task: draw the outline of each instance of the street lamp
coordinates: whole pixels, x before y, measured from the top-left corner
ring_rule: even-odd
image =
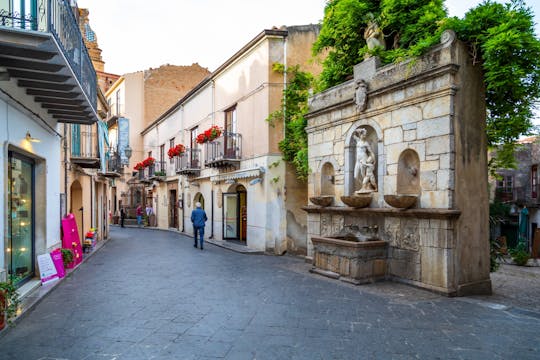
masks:
[[[122,165],[129,165],[129,159],[131,158],[132,154],[132,148],[131,148],[128,143],[124,149],[124,154],[127,159],[127,162],[121,161]]]

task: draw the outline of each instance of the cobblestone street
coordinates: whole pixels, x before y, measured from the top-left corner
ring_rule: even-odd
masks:
[[[356,286],[309,273],[310,265],[297,258],[240,254],[208,243],[204,251],[193,248],[192,239],[172,232],[130,228],[113,228],[108,242],[0,337],[0,359],[12,360],[65,359],[396,359],[539,359],[540,308],[534,294],[520,297],[515,278],[538,291],[540,279],[534,275],[524,277],[506,267],[492,276],[496,295],[489,297],[449,298],[401,284],[389,282]]]

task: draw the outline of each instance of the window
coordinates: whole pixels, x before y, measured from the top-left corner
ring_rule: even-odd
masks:
[[[193,148],[197,148],[197,145],[196,138],[198,134],[198,127],[194,127],[196,128],[192,128],[190,132],[190,148],[195,149]]]
[[[230,109],[225,112],[225,125],[224,144],[225,158],[236,158],[238,154],[237,151],[237,140],[236,136],[237,132],[237,118],[236,107]]]
[[[162,144],[160,147],[160,163],[158,167],[160,172],[161,171],[164,172],[165,170],[165,144]]]
[[[173,138],[169,140],[169,149],[171,149],[175,147],[175,138]],[[172,164],[174,162],[174,158],[170,158],[170,163]]]
[[[537,165],[533,165],[531,169],[531,197],[533,198],[537,198],[538,196],[538,188],[537,183],[538,175],[537,173],[538,167]]]
[[[509,175],[503,175],[502,174],[501,179],[497,180],[497,191],[505,193],[512,193],[513,191],[513,176]]]

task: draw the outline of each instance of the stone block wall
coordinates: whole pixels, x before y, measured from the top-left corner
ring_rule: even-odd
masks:
[[[453,32],[446,32],[441,39],[441,43],[423,57],[402,63],[381,66],[377,58],[371,58],[355,66],[354,79],[309,98],[308,129],[309,163],[313,173],[308,184],[308,197],[321,195],[323,167],[332,166],[334,171],[334,207],[321,211],[314,206],[308,206],[308,255],[313,255],[311,236],[331,236],[347,225],[379,225],[379,238],[389,243],[386,273],[388,277],[451,295],[490,292],[489,267],[487,167],[485,124],[485,109],[481,71],[472,64],[465,45],[456,40]],[[340,195],[353,195],[357,185],[353,177],[355,161],[355,141],[352,134],[359,128],[367,129],[368,140],[376,156],[376,176],[378,188],[369,207],[365,209],[353,210],[340,201]],[[410,193],[412,188],[419,199],[412,210],[393,210],[384,200],[384,194]],[[414,170],[415,187],[403,186],[410,179],[403,175],[408,168],[403,163],[403,155],[416,159]],[[361,106],[355,85],[360,80],[367,84],[365,106]]]

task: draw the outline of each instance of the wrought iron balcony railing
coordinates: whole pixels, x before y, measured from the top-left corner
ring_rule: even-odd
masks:
[[[0,66],[6,68],[10,77],[19,78],[17,86],[26,88],[29,95],[35,96],[35,101],[41,103],[59,122],[92,123],[97,120],[97,82],[96,73],[83,40],[75,14],[78,10],[74,0],[24,0],[26,1],[0,2],[0,31],[4,36],[0,37]],[[85,99],[80,99],[79,94],[84,94]]]
[[[221,136],[210,142],[205,143],[205,166],[212,167],[236,166],[241,161],[242,147],[242,139],[241,134],[228,132],[223,132]]]
[[[176,173],[189,175],[190,174],[198,174],[201,169],[201,149],[195,149],[187,148],[184,153],[180,156],[175,158],[175,169]]]
[[[82,132],[78,131],[78,124],[76,129],[72,129],[70,140],[70,148],[71,162],[86,168],[98,168],[100,164],[97,133],[93,132]]]

